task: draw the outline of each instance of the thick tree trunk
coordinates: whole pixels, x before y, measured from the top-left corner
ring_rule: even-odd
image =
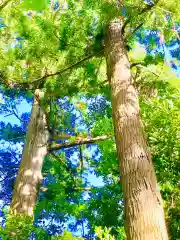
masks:
[[[49,134],[47,126],[46,117],[44,112],[40,105],[40,101],[42,100],[43,96],[43,92],[37,89],[35,92],[35,96],[33,105],[31,113],[31,117],[27,132],[26,141],[24,147],[22,158],[18,174],[16,180],[13,196],[10,208],[10,214],[20,214],[22,213],[28,216],[33,216],[33,210],[37,199],[38,187],[42,180],[42,176],[41,171],[43,163],[44,158],[47,153]]]
[[[130,240],[166,240],[168,239],[161,196],[157,184],[157,182],[149,150],[143,134],[139,112],[138,96],[136,91],[132,84],[132,78],[130,70],[130,64],[127,55],[121,31],[122,27],[121,20],[116,20],[118,21],[111,22],[107,30],[107,37],[105,42],[106,46],[107,68],[108,79],[111,85],[112,97],[113,120],[114,122],[117,150],[120,161],[120,174],[123,190],[125,209],[125,225],[127,237]]]

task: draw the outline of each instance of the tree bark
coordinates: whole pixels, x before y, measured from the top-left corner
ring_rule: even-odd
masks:
[[[35,93],[34,101],[31,113],[31,117],[30,122],[28,126],[27,134],[25,143],[21,162],[18,174],[16,179],[14,191],[12,200],[10,208],[10,214],[20,214],[22,213],[28,216],[33,216],[33,212],[36,202],[39,184],[41,184],[42,178],[41,170],[42,168],[44,158],[47,153],[48,147],[49,132],[48,132],[46,116],[41,106],[40,107],[40,102],[43,98],[43,92],[37,89]]]
[[[109,137],[105,135],[103,136],[98,136],[93,138],[87,137],[75,137],[77,138],[73,141],[75,142],[69,142],[62,144],[57,144],[50,146],[49,151],[50,152],[68,148],[78,146],[85,144],[89,144],[94,143],[98,141],[102,141],[105,140],[109,138]]]
[[[107,61],[107,73],[111,88],[113,117],[118,157],[120,161],[120,174],[124,197],[125,219],[125,227],[128,240],[167,240],[168,238],[164,215],[163,205],[155,174],[151,157],[144,135],[139,112],[139,108],[137,92],[132,83],[132,78],[130,70],[130,65],[123,40],[122,31],[122,22],[118,20],[110,23],[107,30],[107,35],[105,41],[105,50]]]

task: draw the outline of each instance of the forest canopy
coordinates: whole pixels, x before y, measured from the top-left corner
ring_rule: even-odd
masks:
[[[164,0],[149,1],[139,0],[118,1],[114,0],[56,0],[1,0],[0,5],[0,208],[0,236],[2,240],[9,239],[57,239],[138,240],[180,240],[180,111],[180,1]]]

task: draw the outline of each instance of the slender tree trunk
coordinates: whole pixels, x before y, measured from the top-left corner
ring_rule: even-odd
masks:
[[[117,150],[120,161],[120,174],[123,190],[125,209],[125,227],[128,240],[167,240],[168,238],[164,215],[163,207],[160,192],[157,185],[156,177],[148,147],[144,137],[140,119],[138,99],[137,93],[132,84],[132,78],[130,70],[130,64],[127,55],[121,31],[122,27],[122,22],[118,20],[110,23],[108,28],[105,42],[106,46],[107,70],[108,78],[111,86],[112,98],[113,120],[114,122]]]
[[[41,171],[43,163],[44,158],[47,153],[49,134],[47,126],[46,117],[44,112],[41,106],[40,107],[40,102],[43,98],[43,92],[37,89],[35,92],[34,102],[32,107],[30,123],[29,124],[25,143],[21,162],[15,185],[13,196],[10,208],[10,213],[15,214],[20,214],[22,213],[28,216],[33,216],[33,210],[37,199],[38,187],[42,180],[42,176]]]

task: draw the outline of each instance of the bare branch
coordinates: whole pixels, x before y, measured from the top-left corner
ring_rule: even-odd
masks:
[[[17,119],[21,122],[26,122],[21,118],[20,118],[16,112],[14,112],[16,111],[12,109],[12,112]]]
[[[92,138],[77,138],[74,142],[70,142],[62,144],[57,144],[53,146],[52,145],[49,149],[49,152],[56,151],[62,149],[73,147],[80,145],[94,143],[98,141],[102,141],[107,139],[111,137],[110,136],[106,136],[106,135],[104,136],[100,136]]]
[[[13,115],[13,113],[8,113],[10,114],[4,115],[4,117],[8,117]]]

